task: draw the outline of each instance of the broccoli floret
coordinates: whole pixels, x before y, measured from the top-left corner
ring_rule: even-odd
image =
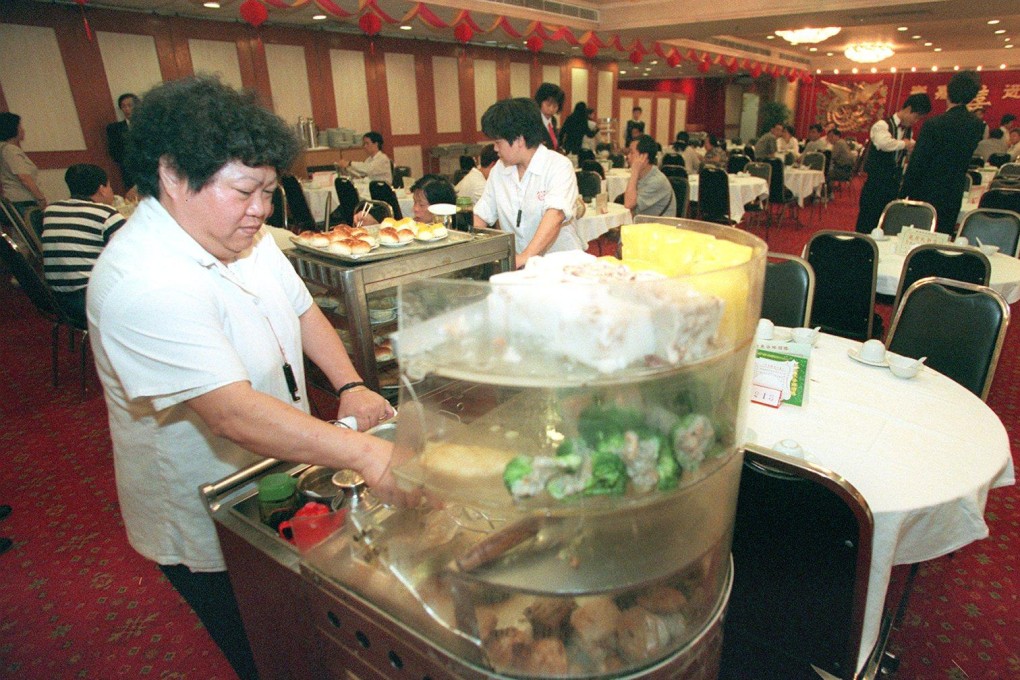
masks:
[[[504,482],[507,488],[514,496],[518,495],[515,491],[515,487],[519,486],[521,481],[533,472],[532,457],[521,455],[514,458],[507,464],[504,470],[503,477]]]
[[[681,474],[681,469],[671,451],[666,447],[660,447],[657,461],[656,470],[658,474],[658,478],[657,489],[661,491],[671,490],[677,488]]]
[[[625,462],[615,453],[600,451],[595,451],[592,457],[592,475],[589,486],[584,490],[584,495],[597,495],[601,494],[614,495],[621,495],[625,493],[628,479]]]
[[[580,413],[578,421],[578,432],[591,447],[597,447],[602,440],[615,435],[621,435],[628,430],[635,430],[644,425],[643,415],[639,411],[615,406],[605,406],[597,404],[591,404]]]

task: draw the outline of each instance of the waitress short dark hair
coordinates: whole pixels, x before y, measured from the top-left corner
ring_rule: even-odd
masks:
[[[250,167],[270,166],[279,173],[289,167],[300,149],[296,135],[284,121],[261,105],[252,91],[239,92],[210,76],[197,76],[164,83],[147,92],[134,111],[125,160],[129,173],[136,178],[138,193],[147,196],[159,196],[159,162],[164,158],[187,180],[190,188],[197,193],[226,164],[236,161]]]
[[[523,137],[527,149],[536,148],[544,139],[544,129],[539,106],[534,100],[526,98],[512,98],[499,101],[490,106],[483,115],[481,121],[483,133],[491,139],[502,139],[512,144],[518,137]]]
[[[11,112],[2,112],[0,115],[0,141],[5,141],[13,138],[17,136],[19,127],[21,120],[20,116]]]
[[[457,195],[453,186],[446,178],[439,175],[431,174],[427,174],[415,182],[410,189],[412,193],[421,190],[424,194],[430,205],[445,203],[450,204],[456,204]]]

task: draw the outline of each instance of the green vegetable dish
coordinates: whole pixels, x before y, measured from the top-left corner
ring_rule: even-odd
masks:
[[[638,494],[676,489],[682,475],[696,470],[704,460],[716,451],[716,431],[707,415],[695,413],[680,416],[660,410],[649,414],[622,407],[593,404],[581,412],[577,423],[578,436],[567,438],[558,447],[554,456],[536,456],[520,455],[512,459],[504,468],[503,481],[514,499],[521,500],[545,493],[557,500],[596,495],[622,495],[628,492]]]

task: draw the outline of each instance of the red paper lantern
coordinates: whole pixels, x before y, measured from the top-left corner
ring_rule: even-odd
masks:
[[[636,49],[629,54],[629,59],[632,63],[636,65],[642,62],[643,56],[642,52]]]
[[[727,71],[732,74],[737,72],[739,65],[735,57],[727,66]]]
[[[367,12],[360,17],[358,24],[363,33],[371,37],[373,37],[379,33],[382,26],[381,19],[373,13]]]
[[[262,3],[257,0],[245,0],[239,7],[239,11],[241,18],[252,26],[257,28],[268,19],[268,10]]]
[[[537,53],[541,50],[544,45],[544,42],[540,36],[537,35],[533,35],[527,39],[526,44],[527,48],[533,53]]]
[[[795,72],[791,72],[787,77],[788,82],[792,84],[796,82],[799,79],[797,74]]]
[[[598,53],[598,47],[593,40],[585,43],[582,49],[584,56],[592,60]]]
[[[702,73],[708,73],[710,69],[711,65],[710,61],[706,58],[705,60],[701,61],[698,65],[698,70]]]
[[[473,36],[473,29],[466,23],[461,23],[454,27],[454,35],[457,40],[463,44],[469,43]]]
[[[762,75],[762,71],[761,66],[757,64],[752,68],[751,73],[752,77],[756,79]]]
[[[667,64],[671,67],[675,68],[680,65],[682,60],[679,54],[674,51],[667,59]]]

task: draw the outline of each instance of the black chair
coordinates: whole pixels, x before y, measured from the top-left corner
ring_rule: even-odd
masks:
[[[1010,211],[1020,213],[1020,189],[1010,188],[993,187],[988,189],[981,197],[979,203],[979,208],[985,208]]]
[[[888,343],[889,351],[914,358],[927,357],[927,366],[951,378],[985,401],[991,385],[1009,322],[1010,310],[1002,296],[990,288],[952,280],[932,277],[915,282],[904,294],[891,325]]]
[[[602,180],[596,173],[584,170],[579,170],[575,173],[579,193],[587,203],[589,201],[601,192],[601,186]]]
[[[290,213],[288,220],[293,231],[313,230],[317,226],[299,182],[293,175],[285,174],[280,177],[280,184],[283,188]]]
[[[983,158],[979,156],[973,156],[970,160],[968,164],[968,169],[975,169],[979,168],[984,167],[985,163]]]
[[[660,169],[662,173],[668,177],[687,177],[688,174],[684,166],[671,164],[664,164]]]
[[[587,160],[596,160],[595,153],[590,149],[585,149],[581,148],[577,155],[578,163],[581,163]]]
[[[686,218],[689,205],[690,186],[686,172],[681,176],[672,176],[668,178],[673,189],[676,200],[676,217],[681,218]]]
[[[579,166],[581,170],[597,173],[600,179],[605,179],[605,171],[601,163],[593,159],[587,159],[589,160],[580,161]]]
[[[776,253],[769,253],[765,273],[761,317],[770,320],[778,326],[793,327],[808,327],[811,321],[810,315],[814,297],[815,277],[813,269],[807,261],[798,256]]]
[[[996,178],[1015,177],[1020,178],[1020,162],[1008,162],[1000,166],[996,174]]]
[[[821,467],[763,448],[748,446],[745,450],[732,540],[733,584],[726,617],[719,679],[724,680],[798,680],[819,677],[813,666],[844,680],[857,677],[857,658],[862,639],[874,534],[874,519],[866,500],[851,483]],[[886,641],[882,635],[865,666],[883,657]]]
[[[983,179],[981,174],[979,171],[971,169],[966,172],[971,181],[971,186],[978,186],[982,183]]]
[[[382,181],[374,180],[369,182],[369,189],[370,195],[373,200],[383,201],[389,204],[392,209],[392,216],[398,220],[403,218],[398,199],[392,186]]]
[[[342,224],[353,225],[354,215],[360,200],[358,192],[353,183],[349,178],[343,177],[338,177],[334,182],[334,186],[338,199],[338,206],[333,211],[330,216],[330,225]]]
[[[754,146],[749,143],[744,146],[743,151],[744,155],[746,155],[751,161],[755,161],[756,159],[754,148]]]
[[[960,226],[958,236],[966,237],[970,243],[977,245],[978,238],[984,245],[997,245],[1001,253],[1014,257],[1020,256],[1020,214],[1011,211],[980,208],[967,214]]]
[[[41,274],[41,267],[34,264],[32,255],[26,252],[25,243],[9,231],[9,226],[5,219],[0,218],[0,261],[15,278],[22,289],[42,316],[52,323],[51,334],[51,365],[53,386],[57,387],[59,383],[59,356],[60,328],[65,325],[70,333],[70,349],[75,350],[75,336],[79,333],[80,357],[80,398],[85,399],[87,379],[88,335],[88,327],[85,319],[69,313],[62,307]]]
[[[41,228],[38,232],[27,223],[20,212],[7,198],[0,196],[0,218],[4,221],[6,229],[15,233],[19,239],[23,239],[23,246],[33,257],[41,262],[42,255]]]
[[[963,194],[969,194],[973,186],[973,180],[969,173],[964,177],[965,181]]]
[[[772,175],[772,164],[765,162],[758,162],[752,161],[745,165],[745,170],[750,176],[762,179],[766,182],[766,186],[771,187]],[[769,198],[769,193],[759,197],[754,202],[744,205],[745,212],[760,215],[764,215],[768,212]],[[766,227],[766,241],[768,237],[768,229],[769,225],[767,222]]]
[[[750,158],[746,155],[742,153],[734,153],[728,157],[726,172],[730,174],[735,174],[739,172],[743,172],[750,161]]]
[[[353,222],[359,222],[363,212],[367,212],[374,219],[376,223],[381,223],[384,219],[394,217],[392,206],[386,201],[372,199],[359,201],[355,208],[352,226],[355,226]]]
[[[280,228],[289,229],[289,223],[288,210],[285,193],[282,186],[277,186],[273,193],[272,200],[272,213],[265,221],[266,224]]]
[[[685,162],[682,155],[678,153],[670,152],[662,155],[660,165],[664,166],[667,165],[671,165],[685,167]]]
[[[988,164],[998,168],[1007,163],[1011,162],[1012,158],[1008,153],[992,153],[988,159]]]
[[[393,186],[396,188],[404,188],[405,181],[404,180],[411,177],[411,169],[407,166],[393,166]]]
[[[710,166],[702,168],[699,174],[698,209],[701,220],[730,225],[734,224],[730,215],[729,178],[725,171],[720,168]]]
[[[822,230],[813,234],[805,246],[802,256],[811,264],[815,273],[815,294],[811,314],[811,324],[822,327],[825,332],[863,341],[881,334],[875,331],[874,306],[876,290],[878,251],[875,242],[867,235],[844,231]]]
[[[897,235],[907,226],[927,231],[936,231],[937,215],[935,208],[927,202],[901,199],[889,202],[883,211],[879,220],[878,225],[887,236]]]
[[[308,175],[310,175],[316,172],[333,172],[340,173],[339,165],[335,164],[327,164],[310,166],[306,166],[306,171]]]
[[[903,292],[918,280],[929,277],[939,277],[987,287],[992,267],[986,255],[972,248],[947,244],[922,244],[911,249],[904,259],[893,309],[898,308]]]
[[[771,181],[769,187],[769,213],[770,226],[777,206],[781,209],[779,221],[780,225],[786,212],[786,206],[797,206],[796,198],[793,194],[785,185],[785,162],[781,159],[773,158],[766,161],[772,165]]]
[[[612,168],[624,168],[626,164],[625,158],[623,154],[611,154],[609,158]]]

